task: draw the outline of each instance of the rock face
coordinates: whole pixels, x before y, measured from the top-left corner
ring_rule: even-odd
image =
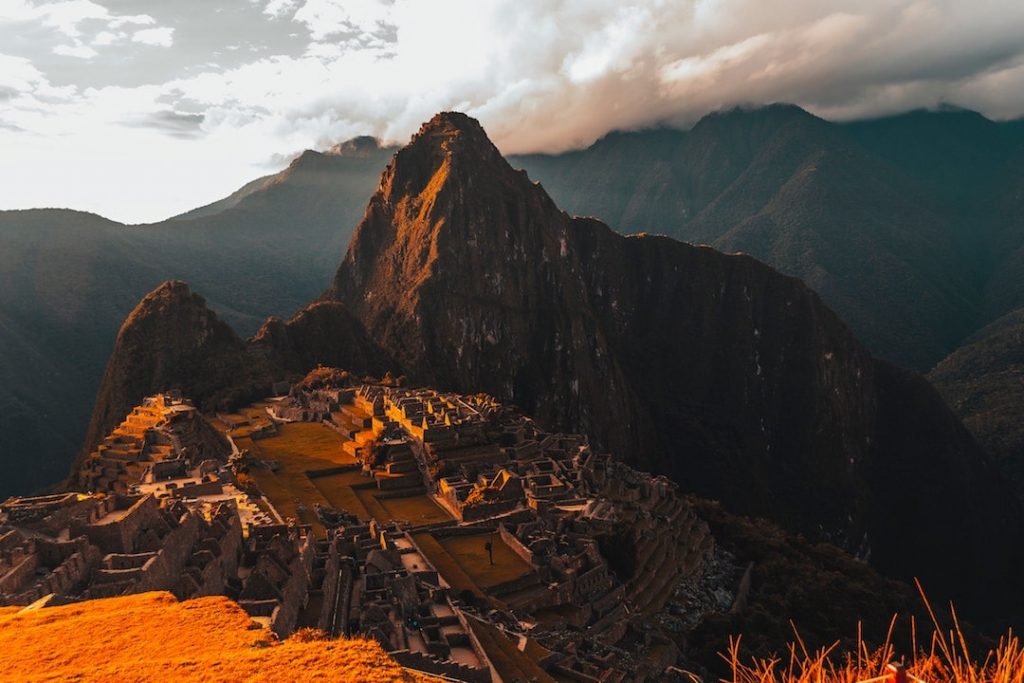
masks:
[[[252,350],[261,352],[287,371],[303,374],[316,365],[335,367],[353,368],[376,375],[381,375],[397,367],[389,355],[368,338],[361,323],[342,304],[335,302],[318,302],[304,309],[287,322],[274,318],[268,319],[251,342]]]
[[[90,450],[145,396],[173,389],[198,389],[197,395],[206,398],[226,386],[234,384],[241,375],[247,372],[244,343],[228,325],[207,308],[205,300],[180,281],[167,281],[144,297],[122,326],[100,388],[86,439],[86,447]]]
[[[832,539],[852,550],[872,547],[874,562],[896,576],[919,575],[936,591],[974,607],[991,595],[991,581],[1003,584],[1019,564],[1020,514],[973,441],[927,383],[876,363],[835,315],[805,285],[745,256],[729,256],[654,236],[621,237],[596,220],[568,217],[541,188],[506,163],[474,119],[447,112],[429,121],[387,167],[326,299],[342,301],[415,381],[461,391],[484,391],[514,402],[546,426],[584,432],[632,464],[668,473],[686,488],[720,499],[737,512],[769,516],[815,537]],[[939,536],[904,553],[902,541],[943,523],[950,522]],[[983,551],[988,559],[947,565],[949,557],[979,557]]]
[[[382,375],[394,367],[388,355],[368,340],[359,323],[339,304],[328,303],[311,306],[287,322],[274,318],[267,321],[256,337],[246,343],[206,305],[205,300],[180,281],[168,281],[144,297],[122,326],[97,397],[85,445],[87,453],[147,395],[178,389],[205,411],[225,407],[266,395],[273,381],[293,377],[323,362]]]

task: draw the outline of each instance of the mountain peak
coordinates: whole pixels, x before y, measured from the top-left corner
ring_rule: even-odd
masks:
[[[486,138],[486,134],[479,121],[462,112],[454,111],[442,111],[433,116],[430,120],[424,123],[414,138],[419,136],[440,133],[455,135],[463,134],[474,135]]]
[[[397,203],[403,200],[414,201],[419,208],[416,213],[419,219],[442,215],[453,209],[469,187],[479,190],[485,185],[491,188],[491,195],[500,194],[525,179],[525,173],[514,170],[491,141],[478,121],[461,112],[441,112],[422,125],[407,145],[397,152],[382,176],[378,194],[371,202]]]
[[[373,136],[363,135],[336,144],[326,150],[324,154],[328,156],[337,156],[353,158],[365,158],[383,149],[381,145],[380,140]]]
[[[478,263],[481,249],[511,240],[516,242],[537,241],[558,222],[549,218],[560,213],[543,189],[531,183],[525,172],[513,169],[486,135],[478,121],[460,112],[442,112],[431,118],[391,160],[356,232],[329,296],[339,297],[352,307],[360,305],[352,299],[382,296],[387,289],[384,283],[397,279],[416,281],[430,276],[439,257],[458,264],[455,269],[465,271],[471,263]],[[380,277],[380,289],[369,284],[370,277]],[[403,301],[403,297],[395,295],[394,301]],[[542,215],[544,220],[527,220]]]

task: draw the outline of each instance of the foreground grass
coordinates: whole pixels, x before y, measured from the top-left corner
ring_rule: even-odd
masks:
[[[814,652],[809,652],[798,633],[786,657],[744,661],[741,652],[741,638],[731,639],[729,650],[723,657],[732,669],[731,683],[1024,683],[1024,648],[1019,638],[1011,631],[1001,638],[997,646],[981,656],[971,652],[955,611],[951,606],[952,628],[942,628],[919,583],[918,587],[931,619],[931,636],[919,643],[916,621],[911,617],[911,644],[909,657],[901,655],[892,644],[894,616],[884,644],[876,649],[870,649],[858,636],[856,652],[837,655],[838,643]]]
[[[358,681],[368,683],[431,681],[402,669],[373,641],[359,639],[304,642],[300,636],[279,644],[267,630],[255,627],[245,611],[225,597],[206,597],[179,603],[169,593],[150,593],[100,600],[19,613],[12,610],[0,610],[0,681],[77,681],[81,682],[124,681]]]

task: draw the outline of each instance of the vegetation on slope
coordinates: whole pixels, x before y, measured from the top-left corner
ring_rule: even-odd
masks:
[[[1024,307],[1004,316],[973,336],[964,346],[941,362],[928,376],[933,382],[950,406],[993,457],[1019,494],[1024,495]]]

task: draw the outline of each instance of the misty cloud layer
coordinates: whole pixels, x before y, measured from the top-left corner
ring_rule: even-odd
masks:
[[[425,2],[414,0],[237,0],[229,5],[212,1],[0,0],[0,140],[6,155],[0,167],[0,207],[71,206],[130,221],[155,220],[220,197],[268,169],[270,161],[364,133],[401,143],[437,110],[460,109],[480,118],[504,152],[558,151],[587,144],[610,130],[665,124],[687,126],[708,111],[740,104],[792,101],[826,118],[850,119],[948,103],[976,109],[995,119],[1024,114],[1024,3],[1011,1],[889,0],[779,2],[724,0],[621,2],[598,0],[477,0]]]

